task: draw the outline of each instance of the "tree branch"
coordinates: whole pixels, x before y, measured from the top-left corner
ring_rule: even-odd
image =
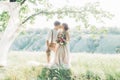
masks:
[[[31,18],[36,16],[40,14],[58,14],[67,13],[65,12],[70,13],[81,13],[83,11],[58,11],[50,12],[40,11],[40,12],[32,14],[32,15],[28,17],[23,21],[22,22],[21,24],[23,24],[29,20]]]
[[[22,5],[24,4],[26,0],[24,0],[19,4]]]
[[[29,19],[38,15],[41,13],[42,13],[44,12],[39,12],[34,14],[33,14],[24,20],[21,24],[23,24],[29,20]]]

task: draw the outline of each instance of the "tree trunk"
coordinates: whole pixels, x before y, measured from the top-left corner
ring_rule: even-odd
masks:
[[[7,64],[7,55],[10,47],[12,43],[16,37],[17,36],[16,32],[18,28],[18,23],[19,25],[18,21],[19,23],[18,10],[19,9],[18,6],[20,6],[16,3],[10,3],[6,2],[8,3],[0,3],[0,6],[2,6],[1,9],[2,7],[4,11],[5,10],[9,12],[10,18],[7,26],[1,38],[0,45],[0,66],[6,66]]]

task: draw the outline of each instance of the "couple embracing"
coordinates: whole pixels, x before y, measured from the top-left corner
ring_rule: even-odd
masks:
[[[69,54],[69,44],[70,38],[68,30],[69,30],[68,24],[66,23],[61,24],[59,21],[55,21],[54,24],[54,29],[51,29],[49,33],[48,32],[47,45],[47,49],[46,51],[48,64],[53,67],[53,66],[62,67],[69,67],[70,63]],[[52,61],[51,57],[51,54],[54,53],[54,58],[52,62],[51,59]]]

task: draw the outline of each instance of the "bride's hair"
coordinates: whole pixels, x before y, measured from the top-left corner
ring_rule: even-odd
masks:
[[[67,23],[63,23],[62,25],[64,26],[64,30],[67,31],[69,28]]]

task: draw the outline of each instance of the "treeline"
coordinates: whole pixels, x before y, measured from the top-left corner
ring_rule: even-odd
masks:
[[[94,26],[90,27],[90,28],[83,31],[84,30],[80,30],[80,33],[91,34],[113,34],[118,35],[116,34],[120,35],[120,28],[116,27],[107,27],[109,28],[105,27],[98,28]],[[75,30],[76,32],[76,29]]]
[[[81,52],[98,53],[120,53],[120,30],[117,28],[110,28],[105,30],[107,30],[107,33],[103,34],[95,34],[91,32],[90,34],[89,30],[86,34],[86,31],[78,31],[75,29],[71,31],[70,30],[71,39],[70,44],[70,48],[71,52]],[[11,47],[11,50],[24,51],[45,51],[46,49],[46,45],[45,45],[47,34],[50,29],[46,28],[42,29],[30,29],[21,33],[14,42]]]

